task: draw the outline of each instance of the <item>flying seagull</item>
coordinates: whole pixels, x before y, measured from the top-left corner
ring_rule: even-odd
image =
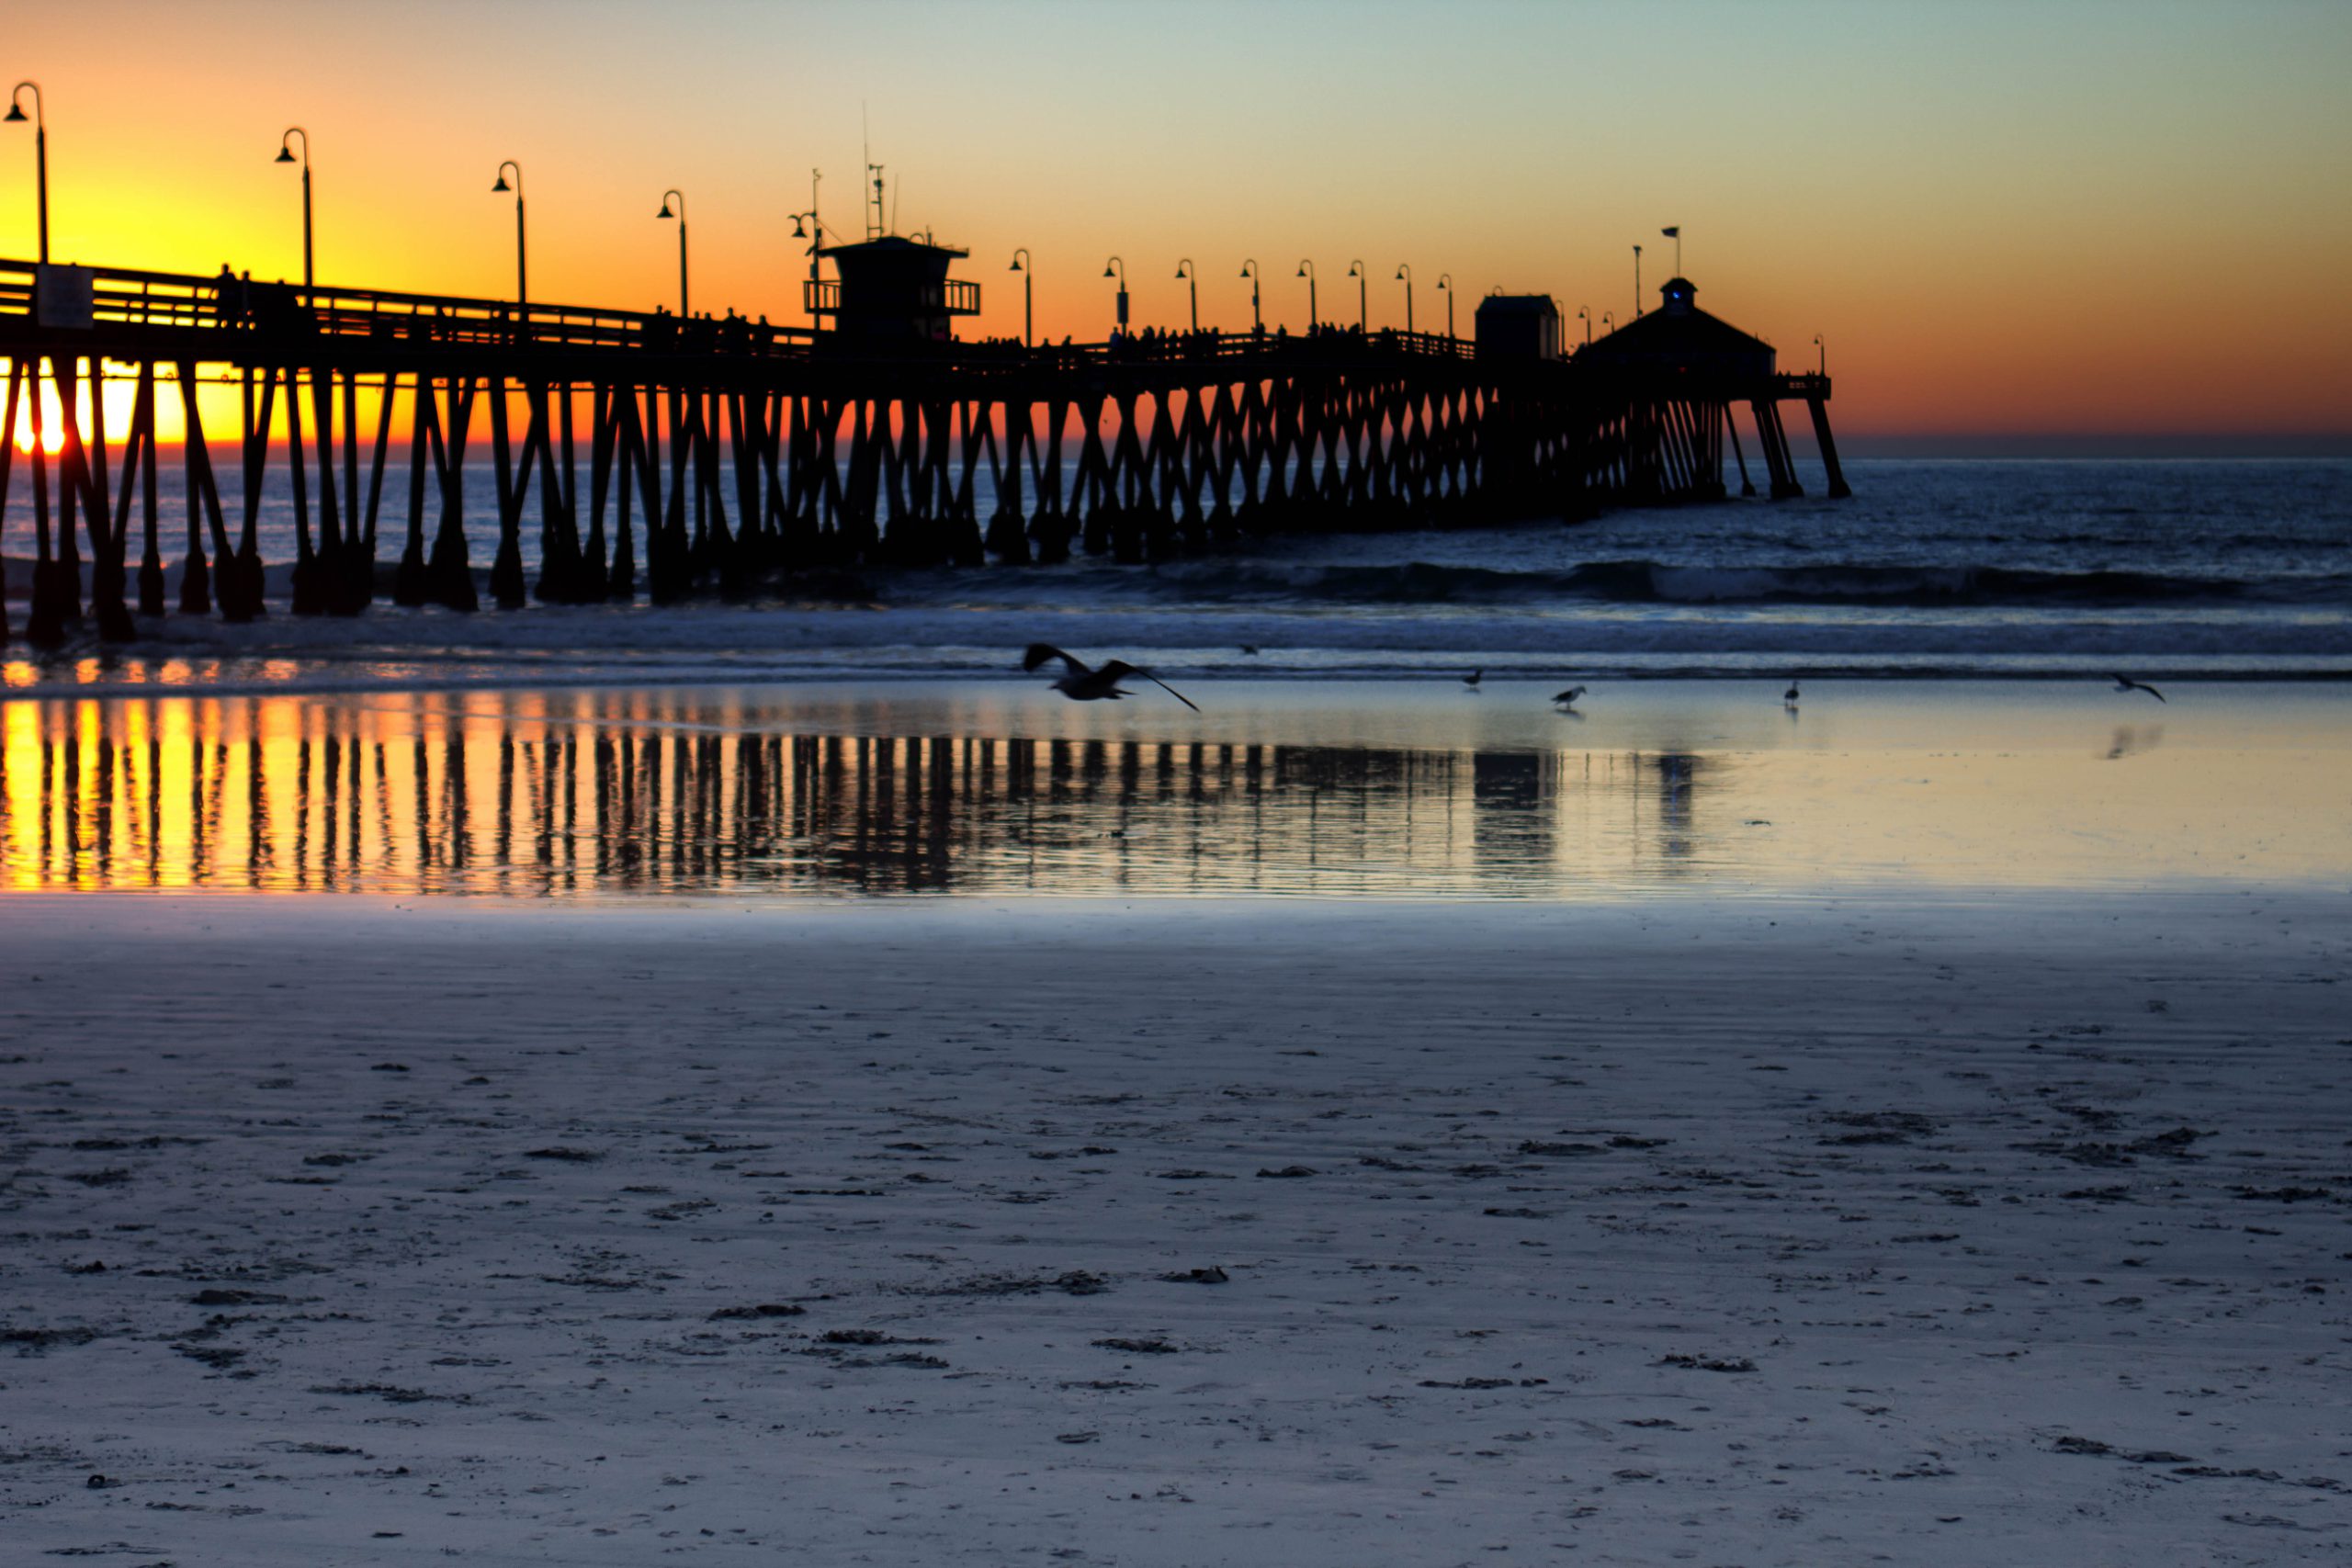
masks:
[[[1152,681],[1197,713],[1197,705],[1145,669],[1114,660],[1095,670],[1067,652],[1045,643],[1033,643],[1027,647],[1023,664],[1023,671],[1033,671],[1056,658],[1064,661],[1067,671],[1052,687],[1074,700],[1084,701],[1122,698],[1129,694],[1120,689],[1119,682],[1131,675]]]
[[[1580,684],[1555,694],[1552,700],[1554,704],[1566,707],[1572,707],[1577,699],[1586,693],[1587,688]]]
[[[1793,679],[1783,694],[1784,705],[1793,706],[1799,703],[1799,682]]]
[[[2154,686],[2132,680],[2118,673],[2111,678],[2117,682],[2113,689],[2119,692],[2142,691],[2156,698],[2160,703],[2165,701],[2162,694]]]

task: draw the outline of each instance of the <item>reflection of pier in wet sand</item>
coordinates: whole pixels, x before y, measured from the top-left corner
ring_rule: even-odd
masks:
[[[652,694],[629,697],[627,713],[561,715],[469,709],[458,698],[390,705],[216,696],[16,705],[0,717],[0,868],[16,889],[191,888],[572,895],[630,891],[1545,893],[1646,867],[1654,879],[1694,854],[1688,826],[1698,759],[1668,755],[844,733],[774,718],[725,725],[690,697]]]

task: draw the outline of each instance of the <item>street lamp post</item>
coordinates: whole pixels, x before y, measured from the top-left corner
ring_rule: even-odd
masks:
[[[1251,300],[1253,316],[1253,332],[1262,333],[1262,318],[1261,305],[1261,270],[1254,259],[1245,260],[1240,275],[1252,282]]]
[[[27,118],[20,107],[19,97],[28,88],[31,90],[35,99],[38,219],[39,257],[43,265],[50,262],[49,208],[46,153],[45,113],[41,93],[38,84],[28,80],[18,84],[12,92],[10,107],[5,118],[6,122],[23,123]]]
[[[1632,246],[1634,257],[1634,272],[1635,294],[1635,315],[1637,319],[1643,314],[1643,306],[1640,276],[1642,247],[1639,243]]]
[[[1454,338],[1454,318],[1453,291],[1452,288],[1450,273],[1442,273],[1435,287],[1447,294],[1447,335],[1450,341]]]
[[[1311,260],[1302,260],[1297,275],[1310,282],[1310,333],[1319,326],[1319,313],[1317,302],[1317,277]]]
[[[1592,318],[1588,306],[1580,306],[1577,314],[1585,325],[1585,345],[1589,346],[1592,341]]]
[[[1127,326],[1129,319],[1129,299],[1122,258],[1114,255],[1106,262],[1103,277],[1115,278],[1118,284],[1116,298],[1116,324],[1122,330]]]
[[[1368,273],[1360,259],[1351,262],[1349,276],[1356,277],[1359,282],[1359,301],[1360,309],[1359,328],[1360,333],[1368,334]]]
[[[1400,264],[1396,276],[1406,285],[1406,327],[1408,336],[1414,333],[1413,300],[1412,295],[1413,284],[1409,264]]]
[[[1614,331],[1613,321],[1613,312],[1604,311],[1601,318],[1603,336]]]
[[[1023,274],[1024,313],[1023,346],[1034,346],[1034,303],[1033,293],[1034,273],[1030,265],[1030,253],[1027,247],[1017,247],[1009,270]]]
[[[1822,335],[1817,333],[1814,335],[1813,342],[1817,350],[1817,374],[1826,379],[1826,345]]]
[[[820,254],[822,244],[822,229],[814,208],[807,211],[787,215],[795,222],[794,238],[808,239],[809,281],[812,285],[820,280]],[[816,318],[816,301],[813,289],[804,293],[804,303],[810,315],[812,326]]]
[[[824,232],[820,217],[818,195],[822,171],[811,168],[811,208],[806,211],[788,215],[795,223],[794,237],[806,239],[809,242],[808,253],[809,259],[808,283],[813,286],[820,281],[820,255]],[[817,290],[812,287],[805,291],[804,301],[813,327],[817,319]]]
[[[304,283],[307,291],[314,287],[312,206],[311,181],[307,131],[299,126],[290,128],[281,136],[281,149],[274,162],[290,164],[299,162],[288,145],[290,139],[300,135],[302,142],[302,152],[300,157],[303,213]]]
[[[1195,333],[1199,333],[1197,279],[1197,268],[1190,258],[1180,259],[1177,278],[1189,281],[1191,300],[1191,329]]]
[[[523,175],[518,163],[509,160],[500,164],[497,179],[492,188],[493,193],[504,193],[511,188],[515,197],[518,304],[527,315],[528,301],[524,188]],[[507,169],[514,170],[514,183],[510,188],[506,179]]]
[[[688,246],[686,208],[682,193],[673,188],[664,192],[662,208],[656,216],[660,220],[674,220],[678,225],[681,320],[689,319],[688,266]],[[677,209],[673,214],[671,206],[672,197],[676,199]]]

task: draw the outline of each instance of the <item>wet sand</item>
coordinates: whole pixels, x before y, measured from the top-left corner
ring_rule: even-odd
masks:
[[[548,903],[256,897],[10,899],[0,1073],[0,1534],[22,1555],[100,1553],[121,1562],[711,1562],[1105,1563],[2338,1562],[2352,1519],[2344,1426],[2351,900],[2338,890],[1542,903],[1281,900]]]
[[[33,891],[240,889],[637,898],[647,893],[803,897],[887,892],[1140,896],[1255,894],[1636,900],[1658,897],[1906,896],[1918,889],[2352,886],[2352,824],[2341,784],[2352,763],[2352,707],[2338,683],[2188,684],[2158,700],[2096,682],[1819,682],[1790,708],[1781,682],[1624,682],[1593,686],[1574,713],[1555,709],[1552,682],[1219,681],[1196,688],[1199,715],[1154,692],[1123,703],[1070,704],[1035,680],[829,686],[756,685],[192,695],[0,702],[0,887]]]

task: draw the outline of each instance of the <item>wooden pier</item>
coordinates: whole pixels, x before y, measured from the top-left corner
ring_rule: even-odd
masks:
[[[5,431],[29,402],[31,451],[0,440],[0,508],[20,464],[28,470],[38,549],[23,638],[54,648],[85,615],[107,641],[135,639],[140,616],[264,614],[261,504],[273,466],[285,468],[295,519],[291,613],[356,615],[387,588],[394,603],[477,609],[481,596],[465,532],[463,463],[486,434],[494,470],[499,538],[486,584],[496,605],[747,593],[796,570],[1061,561],[1079,549],[1136,563],[1235,545],[1259,534],[1587,517],[1600,508],[1721,499],[1725,437],[1750,493],[1733,411],[1747,405],[1774,498],[1801,494],[1778,408],[1806,403],[1834,496],[1846,493],[1826,418],[1827,378],[1778,373],[1769,355],[1645,351],[1634,324],[1565,359],[1496,353],[1446,334],[1322,330],[1302,336],[1173,333],[1061,347],[905,338],[583,308],[0,261],[0,359],[6,362]],[[158,399],[175,396],[186,427],[185,496],[166,529],[157,462]],[[108,431],[103,398],[78,412],[84,384],[104,378],[135,385],[128,431]],[[240,389],[238,429],[205,429],[198,384],[226,378]],[[64,415],[54,467],[42,440],[44,386]],[[240,515],[224,516],[219,464],[237,465]],[[811,284],[811,305],[841,314],[839,284]]]

